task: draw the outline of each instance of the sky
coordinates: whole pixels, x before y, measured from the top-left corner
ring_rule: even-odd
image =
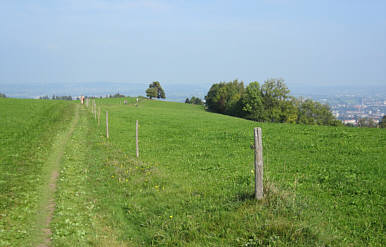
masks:
[[[157,79],[161,83],[200,85],[232,80],[237,78],[247,83],[253,81],[262,82],[269,78],[283,78],[289,85],[328,86],[360,86],[377,87],[386,85],[386,1],[382,0],[196,0],[59,0],[0,0],[0,84],[51,83],[55,84],[100,82],[133,83],[149,83]]]

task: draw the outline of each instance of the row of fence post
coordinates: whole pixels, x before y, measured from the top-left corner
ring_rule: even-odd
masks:
[[[95,100],[94,99],[91,103],[92,109],[91,107],[91,112],[94,116],[94,119],[97,120],[98,124],[99,127],[100,125],[101,107],[99,106],[98,108],[97,107]],[[136,157],[139,158],[139,123],[137,119],[136,122]],[[106,111],[106,137],[108,140],[110,136],[109,133],[109,118],[108,111]],[[88,101],[90,101],[88,97],[86,100],[86,106],[88,109],[90,102]],[[98,109],[98,111],[98,113],[97,114],[97,108]]]
[[[254,165],[255,185],[255,189],[254,193],[255,199],[260,200],[264,197],[263,190],[263,154],[262,135],[262,131],[260,127],[256,127],[254,130]],[[97,112],[97,107],[94,99],[92,103],[92,108],[91,110],[94,115],[94,119],[98,121],[98,127],[100,124],[100,116],[101,110],[100,105],[98,109],[98,115]],[[136,119],[136,157],[139,158],[139,143],[138,139],[139,133],[139,123]],[[106,138],[110,139],[109,138],[109,118],[108,111],[106,111]],[[89,106],[89,100],[87,97],[86,102],[87,109]]]

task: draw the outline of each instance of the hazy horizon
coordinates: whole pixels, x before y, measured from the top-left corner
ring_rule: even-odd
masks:
[[[15,84],[8,84],[0,83],[0,92],[5,94],[10,97],[25,98],[36,98],[47,95],[51,97],[52,95],[65,96],[69,95],[74,97],[82,95],[95,96],[105,96],[109,94],[121,93],[127,96],[145,96],[145,91],[149,84],[144,82],[140,83],[94,82],[86,83],[31,83],[25,84],[21,83]],[[353,87],[347,87],[343,85],[333,87],[296,84],[292,83],[287,84],[293,96],[304,96],[323,95],[327,96],[348,95],[375,96],[386,97],[386,85],[374,85],[369,86],[365,85]],[[162,83],[161,84],[165,90],[166,94],[166,100],[183,102],[185,98],[194,96],[202,98],[206,95],[212,83],[192,84],[184,84]],[[246,86],[249,83],[245,82]]]

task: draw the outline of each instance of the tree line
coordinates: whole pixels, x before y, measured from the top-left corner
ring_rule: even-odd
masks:
[[[40,96],[39,99],[43,99],[46,100],[50,99],[55,100],[73,100],[72,96],[62,96],[52,95],[51,99],[48,95],[44,95],[46,96]]]
[[[203,105],[204,103],[200,98],[193,96],[189,99],[190,98],[186,98],[185,102],[186,104],[190,104]]]
[[[319,125],[332,125],[334,126],[341,125],[341,122],[334,117],[328,105],[321,104],[310,99],[303,100],[302,98],[296,98],[289,95],[290,91],[282,79],[268,79],[261,85],[256,81],[250,83],[245,88],[243,81],[234,80],[229,82],[222,82],[213,84],[205,98],[208,110],[213,112],[240,117],[256,121],[263,122],[295,123]]]

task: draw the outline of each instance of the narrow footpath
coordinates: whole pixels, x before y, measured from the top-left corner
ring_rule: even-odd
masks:
[[[119,234],[111,225],[111,221],[107,223],[110,212],[97,210],[99,201],[103,200],[105,195],[100,195],[95,193],[94,188],[90,187],[90,169],[95,169],[94,162],[102,162],[95,159],[95,155],[91,149],[99,140],[96,134],[96,123],[94,117],[91,118],[90,111],[84,106],[77,104],[74,110],[74,116],[66,130],[62,132],[58,133],[53,143],[52,149],[45,165],[45,179],[47,182],[41,190],[41,200],[36,223],[36,229],[34,240],[31,244],[34,247],[65,246],[109,246],[116,247],[127,246],[117,239]],[[100,158],[104,161],[104,153]]]
[[[59,173],[60,165],[67,143],[79,121],[79,111],[80,105],[77,104],[75,107],[75,115],[72,120],[69,127],[65,132],[59,133],[55,139],[51,153],[46,162],[47,174],[49,177],[48,182],[43,189],[42,197],[37,218],[37,223],[38,229],[36,234],[38,239],[36,245],[40,247],[46,247],[51,246],[51,234],[50,225],[56,204],[54,195],[56,190],[56,185]]]

